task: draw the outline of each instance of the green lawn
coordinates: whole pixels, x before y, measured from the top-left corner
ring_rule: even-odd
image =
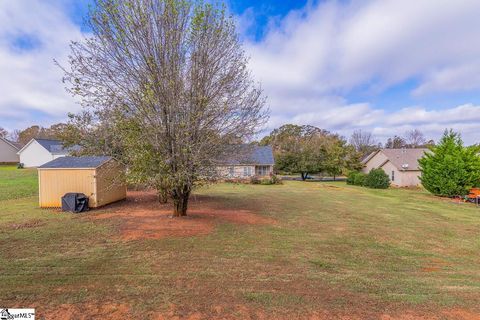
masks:
[[[0,201],[10,199],[14,199],[26,197],[34,195],[37,193],[38,186],[37,179],[36,169],[17,169],[16,166],[0,165]]]
[[[431,196],[423,191],[394,189],[376,190],[348,186],[343,183],[291,182],[276,186],[220,184],[197,191],[197,197],[208,196],[217,210],[249,210],[257,215],[272,218],[276,223],[261,225],[220,222],[209,235],[128,241],[121,240],[116,236],[121,230],[117,220],[89,220],[88,215],[99,215],[102,211],[73,215],[37,208],[35,171],[1,169],[0,174],[0,282],[2,288],[0,306],[36,306],[40,312],[78,307],[77,312],[92,309],[91,318],[101,313],[115,318],[113,309],[124,308],[134,316],[162,314],[166,318],[196,316],[202,318],[300,318],[316,314],[329,318],[353,316],[357,319],[377,319],[383,314],[400,315],[406,312],[416,315],[441,315],[440,319],[456,319],[456,311],[479,313],[480,289],[480,209],[470,204],[458,204]]]

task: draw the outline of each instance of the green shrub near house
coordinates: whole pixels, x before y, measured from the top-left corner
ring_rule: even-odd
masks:
[[[354,185],[355,177],[358,173],[357,171],[351,171],[349,172],[348,173],[346,179],[346,183],[349,185]]]
[[[379,168],[375,169],[372,169],[365,177],[363,183],[363,185],[370,188],[379,189],[387,189],[390,185],[390,181],[389,176],[385,173],[383,169]]]
[[[364,182],[365,180],[366,174],[362,172],[357,172],[357,173],[354,178],[354,182],[353,184],[357,186],[364,186]]]
[[[381,169],[372,169],[368,175],[362,172],[352,171],[348,173],[346,182],[351,185],[362,186],[378,189],[385,189],[389,187],[390,181],[388,175]]]

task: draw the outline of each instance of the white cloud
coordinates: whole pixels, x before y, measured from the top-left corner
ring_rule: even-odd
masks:
[[[0,99],[0,125],[11,129],[19,125],[29,125],[39,121],[32,115],[45,113],[51,117],[51,123],[65,118],[67,112],[79,110],[73,100],[65,91],[61,81],[62,71],[54,65],[53,58],[65,64],[69,49],[70,41],[80,39],[82,35],[78,26],[74,25],[64,11],[62,6],[39,0],[24,0],[20,1],[0,1],[0,86],[1,90]],[[26,49],[19,45],[19,41],[32,43],[31,47]],[[27,118],[25,114],[31,115]]]
[[[272,114],[268,130],[286,123],[308,123],[347,135],[356,128],[371,130],[381,139],[417,127],[433,138],[438,138],[445,128],[453,128],[462,132],[467,142],[479,141],[480,106],[463,101],[459,105],[440,110],[419,105],[401,106],[396,110],[389,110],[368,101],[349,101],[345,98],[353,88],[375,93],[413,78],[420,84],[410,93],[413,99],[427,95],[441,96],[446,92],[480,89],[480,21],[477,17],[480,10],[480,0],[406,0],[375,0],[329,1],[318,4],[309,3],[304,9],[290,12],[285,18],[273,17],[269,23],[264,38],[258,42],[246,37],[245,47],[251,58],[250,66],[257,80],[261,81],[267,95]],[[62,72],[53,63],[54,58],[64,63],[69,51],[69,41],[83,38],[79,27],[73,23],[67,13],[67,3],[73,4],[73,0],[0,1],[0,125],[9,129],[20,128],[36,123],[47,125],[64,119],[67,112],[76,111],[80,108],[65,91],[61,82]],[[247,33],[255,27],[256,12],[251,8],[239,17],[238,26],[240,32]],[[22,51],[14,42],[25,38],[30,39],[34,48]]]
[[[250,65],[256,78],[261,82],[268,96],[272,117],[269,127],[275,127],[283,121],[314,124],[327,129],[349,132],[351,128],[361,127],[372,130],[383,136],[391,134],[402,134],[404,130],[420,125],[436,138],[447,126],[463,131],[467,141],[472,142],[480,139],[471,127],[480,123],[478,106],[462,106],[440,111],[428,110],[422,107],[405,108],[399,111],[386,111],[380,106],[373,106],[368,103],[349,104],[344,98],[353,89],[363,88],[368,92],[380,92],[391,86],[397,85],[411,79],[419,80],[419,86],[412,92],[405,92],[414,98],[426,94],[440,94],[480,88],[480,20],[478,16],[480,5],[479,0],[421,0],[400,1],[394,0],[371,0],[344,2],[331,1],[290,13],[283,20],[271,22],[264,39],[259,42],[247,41],[246,47],[251,59]]]

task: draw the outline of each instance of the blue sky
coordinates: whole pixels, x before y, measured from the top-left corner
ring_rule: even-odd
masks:
[[[355,129],[371,131],[382,141],[395,134],[400,135],[413,128],[421,129],[429,138],[438,139],[445,128],[452,128],[461,132],[467,143],[480,142],[480,24],[476,13],[480,12],[480,2],[476,0],[451,1],[447,0],[401,1],[396,0],[328,1],[280,1],[228,0],[227,5],[235,17],[244,48],[250,57],[250,67],[256,80],[260,81],[267,95],[271,116],[266,132],[285,123],[312,124],[347,136]],[[53,64],[53,58],[64,64],[68,52],[68,43],[72,40],[80,40],[89,32],[83,23],[90,1],[74,0],[20,0],[0,2],[0,126],[8,130],[21,129],[33,124],[47,125],[65,120],[67,112],[77,112],[81,108],[64,90],[61,81],[62,72]]]

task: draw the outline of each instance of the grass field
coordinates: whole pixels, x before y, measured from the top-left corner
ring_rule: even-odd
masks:
[[[77,215],[37,208],[36,171],[0,168],[0,306],[32,306],[47,319],[123,318],[126,314],[148,318],[168,319],[172,317],[198,319],[251,318],[378,319],[478,319],[480,295],[480,208],[436,198],[420,190],[374,190],[350,186],[343,183],[291,182],[276,186],[219,184],[197,191],[192,201],[192,215],[184,221],[160,218],[147,220],[149,224],[204,223],[208,212],[249,214],[249,223],[238,223],[233,219],[215,218],[213,227],[202,234],[172,234],[158,238],[141,236],[129,241],[119,236],[131,224],[108,214],[121,208],[122,204]],[[159,213],[169,208],[158,205]],[[135,202],[136,211],[144,204]]]

